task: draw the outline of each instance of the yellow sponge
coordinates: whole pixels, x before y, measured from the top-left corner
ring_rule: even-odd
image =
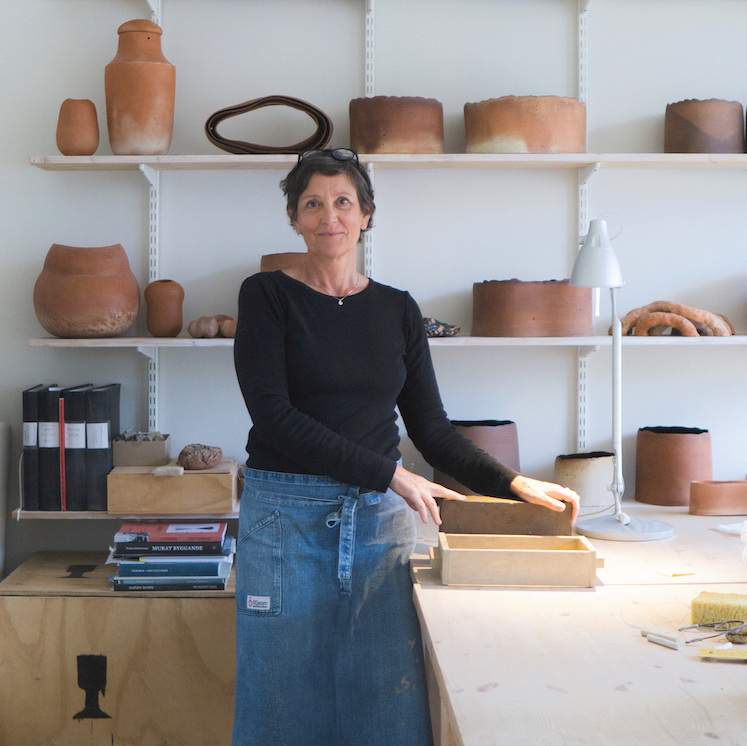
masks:
[[[747,621],[747,595],[743,594],[710,592],[701,592],[691,603],[691,616],[692,624],[703,624],[733,620]]]

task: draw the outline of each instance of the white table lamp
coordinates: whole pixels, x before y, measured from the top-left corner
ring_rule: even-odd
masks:
[[[621,500],[624,493],[624,484],[622,466],[622,426],[621,422],[622,406],[622,345],[621,324],[617,309],[617,289],[624,285],[621,268],[609,238],[606,221],[602,219],[590,220],[589,230],[577,257],[570,279],[570,286],[597,288],[609,287],[611,296],[612,336],[612,448],[614,455],[614,478],[610,488],[614,497],[614,514],[578,521],[575,526],[577,533],[591,538],[626,541],[658,540],[670,537],[674,530],[672,526],[664,522],[629,516],[621,510]]]

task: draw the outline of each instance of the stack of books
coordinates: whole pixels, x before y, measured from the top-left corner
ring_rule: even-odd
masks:
[[[126,521],[115,535],[113,548],[109,561],[118,565],[118,570],[111,578],[114,591],[156,591],[225,590],[232,567],[235,550],[235,538],[227,534],[227,521],[180,522],[160,521]]]

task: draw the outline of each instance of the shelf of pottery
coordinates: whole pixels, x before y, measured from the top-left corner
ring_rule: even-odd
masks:
[[[578,0],[577,37],[578,96],[505,96],[464,105],[465,153],[444,153],[444,106],[432,98],[375,95],[375,2],[360,0],[364,14],[365,95],[350,102],[350,143],[372,175],[379,171],[441,170],[504,171],[535,170],[576,172],[578,193],[578,236],[586,233],[588,192],[596,174],[607,171],[639,170],[746,171],[744,112],[740,103],[718,100],[689,100],[667,105],[665,116],[665,152],[661,153],[586,153],[586,90],[588,75],[588,15],[593,4],[586,0]],[[141,171],[150,189],[149,238],[149,282],[158,282],[161,173],[172,171],[286,171],[297,161],[297,151],[328,146],[333,126],[326,114],[307,102],[286,96],[269,96],[220,109],[207,120],[204,133],[223,154],[169,155],[174,115],[173,68],[160,51],[161,28],[149,21],[132,21],[119,28],[119,51],[106,70],[108,136],[114,155],[95,155],[99,143],[97,115],[91,102],[66,101],[61,108],[56,140],[62,155],[30,157],[30,165],[48,171]],[[592,333],[590,293],[553,311],[568,321],[548,331],[521,324],[492,324],[474,314],[472,336],[431,336],[433,347],[565,347],[578,349],[579,367],[589,352],[612,343],[609,336]],[[234,340],[222,335],[128,336],[125,329],[120,336],[103,337],[70,332],[30,341],[36,347],[134,348],[148,357],[152,396],[149,408],[150,427],[157,430],[158,351],[162,348],[231,346]],[[647,310],[670,314],[648,332],[625,335],[625,346],[738,346],[747,344],[747,335],[714,331],[715,314],[672,303],[668,308]],[[284,149],[226,138],[217,126],[229,118],[273,106],[290,107],[309,115],[318,128],[310,138]],[[484,289],[499,294],[486,300],[486,308],[510,314],[509,299],[516,300],[515,286],[508,288],[510,299],[504,298],[504,282]],[[365,272],[370,275],[375,241],[369,234],[365,246]],[[670,321],[673,315],[695,324],[696,334],[682,332],[682,324]],[[154,21],[160,21],[160,0],[148,2]],[[143,121],[142,127],[128,130],[124,122]],[[137,102],[127,91],[141,90]],[[164,89],[170,106],[163,107]]]

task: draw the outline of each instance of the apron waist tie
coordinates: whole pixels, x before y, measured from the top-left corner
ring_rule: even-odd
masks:
[[[367,492],[359,495],[348,496],[342,495],[343,505],[335,512],[329,514],[326,518],[326,527],[333,528],[340,524],[340,530],[338,552],[338,578],[340,582],[340,592],[347,595],[351,594],[352,568],[354,555],[356,524],[356,516],[358,508],[361,504],[366,506],[378,504],[382,501],[382,494],[378,492]]]

